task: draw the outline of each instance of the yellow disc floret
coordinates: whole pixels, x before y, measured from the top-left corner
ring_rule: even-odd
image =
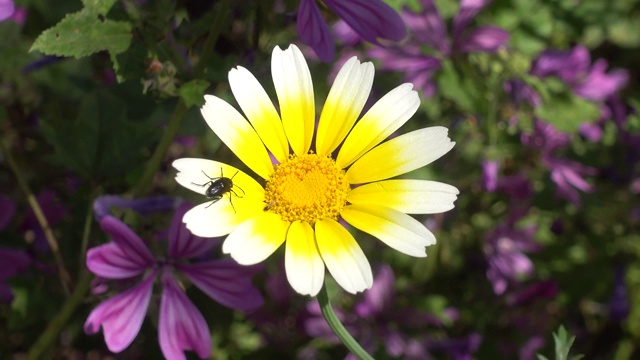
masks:
[[[308,222],[311,226],[318,220],[330,218],[336,220],[346,203],[346,198],[350,188],[343,171],[339,169],[333,159],[315,154],[306,154],[298,157],[293,155],[276,167],[275,171],[267,182],[265,198],[268,211],[280,214],[283,220],[291,222],[298,220]]]

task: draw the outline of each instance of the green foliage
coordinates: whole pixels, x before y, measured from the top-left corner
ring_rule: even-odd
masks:
[[[209,87],[210,83],[205,80],[196,79],[187,83],[183,84],[178,91],[179,95],[184,101],[187,107],[193,107],[191,106],[201,107],[204,103],[204,98],[205,90]]]
[[[59,165],[64,166],[81,174],[87,179],[100,180],[121,176],[140,165],[144,159],[143,148],[155,139],[157,132],[156,127],[148,123],[135,123],[127,120],[127,111],[125,102],[107,92],[98,90],[85,95],[80,104],[77,117],[74,121],[58,121],[44,122],[42,126],[43,134],[53,146],[55,151],[50,160]]]
[[[109,51],[112,56],[123,52],[128,48],[131,42],[132,34],[131,24],[125,21],[115,21],[103,17],[113,4],[114,0],[104,1],[95,1],[88,0],[84,1],[86,7],[81,11],[67,15],[55,26],[41,33],[34,42],[30,51],[39,51],[48,55],[66,56],[78,58],[85,57],[100,51]]]
[[[563,325],[559,327],[559,328],[553,335],[555,350],[555,360],[579,360],[584,357],[581,355],[569,356],[570,351],[573,343],[575,339],[575,336],[570,336],[567,332]],[[541,355],[537,355],[539,360],[548,360],[545,356]]]

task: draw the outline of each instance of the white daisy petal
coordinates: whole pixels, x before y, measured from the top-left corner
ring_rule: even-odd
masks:
[[[308,152],[313,136],[315,121],[315,102],[312,81],[308,66],[300,50],[293,44],[285,51],[276,46],[273,51],[272,58],[272,75],[278,99],[284,129],[290,145],[294,153],[299,156]]]
[[[372,63],[368,62],[361,64],[356,57],[352,57],[342,67],[338,73],[324,104],[318,125],[316,137],[316,152],[322,156],[329,155],[343,140],[360,114],[370,93],[374,76],[374,68]]]
[[[257,79],[245,68],[239,66],[229,72],[229,83],[235,98],[246,116],[256,131],[260,138],[278,161],[282,162],[288,157],[289,151],[289,145],[285,135],[281,119],[269,97],[264,89]]]
[[[328,219],[316,221],[315,228],[317,245],[323,260],[332,276],[340,286],[348,292],[354,294],[365,290],[371,287],[373,283],[373,278],[370,265],[364,253],[353,237],[344,227],[334,220]]]
[[[238,157],[242,161],[261,177],[266,179],[273,171],[273,165],[266,149],[262,141],[248,122],[238,111],[225,101],[212,95],[205,95],[205,105],[201,108],[201,112],[208,125],[214,132]]]
[[[317,248],[313,229],[305,222],[296,221],[292,223],[287,233],[285,259],[285,266],[287,278],[293,289],[300,294],[313,296],[317,295],[321,288],[324,280],[324,264]]]
[[[264,204],[261,200],[247,197],[243,198],[233,197],[230,201],[226,194],[223,198],[215,202],[209,201],[198,205],[189,210],[183,217],[183,221],[188,229],[196,236],[205,237],[217,237],[226,235],[230,233],[239,225],[248,219],[255,216],[263,211]]]
[[[281,220],[280,215],[268,212],[261,212],[238,226],[231,232],[224,242],[222,249],[224,253],[229,254],[237,262],[242,265],[252,265],[260,262],[264,260],[274,252],[285,240],[286,234],[290,223]]]
[[[448,129],[440,126],[418,129],[394,138],[379,145],[358,159],[348,170],[346,175],[350,184],[357,184],[383,180],[407,173],[435,161],[452,149],[455,144],[447,136]]]
[[[402,126],[409,118],[415,114],[420,104],[420,100],[417,92],[412,90],[413,85],[409,83],[405,83],[392,90],[375,103],[355,126],[349,134],[341,148],[336,160],[339,167],[345,168],[381,142]]]
[[[198,193],[204,195],[211,181],[223,176],[232,179],[234,185],[232,188],[238,196],[259,199],[261,202],[264,198],[264,190],[260,184],[250,176],[236,168],[227,164],[207,159],[191,158],[184,158],[175,160],[171,165],[179,171],[176,176],[176,180],[179,184],[188,189]]]
[[[345,221],[357,228],[379,239],[389,246],[396,250],[411,256],[420,257],[426,257],[426,252],[425,247],[431,245],[435,244],[436,240],[434,235],[422,224],[408,215],[389,208],[377,205],[351,205],[346,207],[342,210],[341,215]]]
[[[347,197],[348,202],[355,204],[368,204],[385,206],[407,214],[431,214],[444,212],[452,209],[455,201],[459,192],[455,187],[444,183],[424,180],[409,180],[402,179],[394,180],[378,181],[360,186],[350,191]]]

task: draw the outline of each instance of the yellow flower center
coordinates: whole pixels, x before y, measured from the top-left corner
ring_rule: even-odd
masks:
[[[304,221],[312,225],[318,220],[330,218],[336,220],[346,203],[346,198],[350,188],[344,173],[330,157],[324,157],[310,153],[299,157],[292,155],[285,161],[278,166],[266,184],[265,200],[268,211],[280,214],[284,221],[292,222],[297,220]]]

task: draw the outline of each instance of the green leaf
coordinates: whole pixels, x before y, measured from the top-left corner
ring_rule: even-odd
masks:
[[[29,51],[36,50],[48,55],[66,56],[78,58],[84,57],[103,50],[109,51],[112,55],[123,52],[129,47],[132,36],[130,23],[122,21],[116,21],[105,19],[90,11],[83,10],[75,13],[69,14],[53,27],[40,34]]]
[[[542,105],[535,109],[535,115],[540,118],[553,125],[558,130],[562,132],[572,133],[577,131],[580,125],[586,122],[594,122],[599,118],[600,112],[597,105],[587,100],[578,97],[572,94],[564,93],[560,93],[549,97],[548,101],[544,102]]]
[[[144,160],[143,148],[156,138],[157,127],[146,123],[134,122],[127,119],[126,106],[124,101],[103,90],[87,94],[81,101],[76,121],[45,121],[42,125],[43,134],[53,146],[55,151],[51,159],[55,163],[65,166],[77,172],[85,178],[96,180],[120,177],[140,165]]]
[[[466,78],[461,77],[451,61],[446,60],[442,62],[442,68],[437,77],[437,81],[440,93],[445,97],[455,102],[464,110],[474,112],[475,108],[474,105],[475,85],[470,82],[468,77]]]
[[[81,0],[86,10],[89,12],[96,14],[106,15],[113,5],[115,4],[116,0]]]
[[[573,343],[575,339],[575,336],[570,336],[564,327],[565,326],[561,326],[553,335],[555,348],[555,360],[580,360],[584,355],[569,356],[570,351]],[[540,360],[548,360],[544,355],[537,354],[537,358]]]
[[[179,95],[183,100],[188,109],[193,106],[201,107],[204,103],[204,94],[205,90],[209,87],[210,83],[205,80],[197,79],[186,83],[182,85],[179,89]]]

